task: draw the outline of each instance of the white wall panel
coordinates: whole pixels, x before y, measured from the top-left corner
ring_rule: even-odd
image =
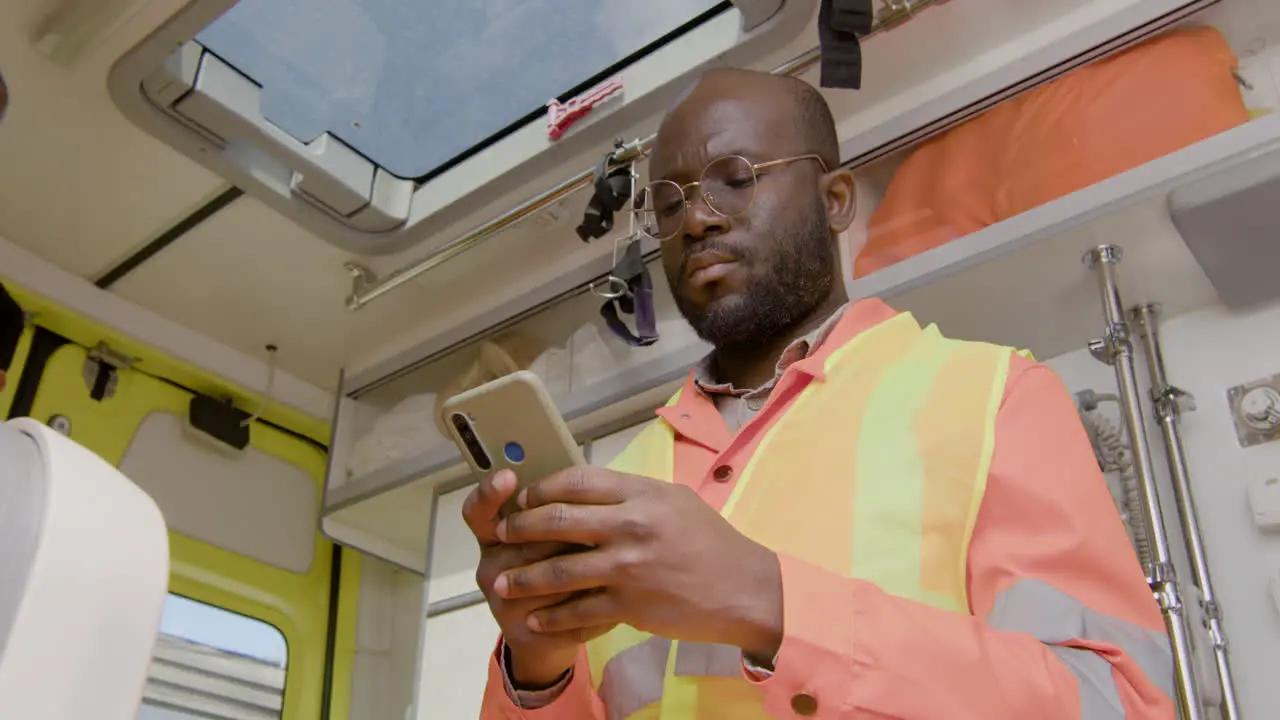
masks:
[[[1280,704],[1280,686],[1275,683],[1275,668],[1280,667],[1280,608],[1270,594],[1268,582],[1280,569],[1280,535],[1263,533],[1253,524],[1245,490],[1249,480],[1280,476],[1280,441],[1242,449],[1237,442],[1226,397],[1227,388],[1280,372],[1280,306],[1247,313],[1232,313],[1219,308],[1174,318],[1161,331],[1168,381],[1194,395],[1197,409],[1184,415],[1181,427],[1200,524],[1214,585],[1223,612],[1242,717],[1273,717]],[[1145,410],[1153,457],[1185,602],[1195,602],[1168,476],[1163,443],[1152,420],[1148,403]],[[1073,392],[1087,388],[1109,392],[1116,391],[1113,372],[1081,350],[1048,361]],[[1143,371],[1140,376],[1144,399],[1148,383]]]
[[[499,629],[486,604],[480,603],[428,619],[425,630],[417,716],[418,720],[458,720],[478,717],[486,681],[489,656],[494,649]]]
[[[480,557],[478,544],[462,517],[462,505],[474,486],[469,485],[438,497],[429,569],[429,602],[437,602],[478,590],[474,576]]]

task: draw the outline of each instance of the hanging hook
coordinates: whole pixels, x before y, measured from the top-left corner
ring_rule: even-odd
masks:
[[[254,414],[241,421],[241,427],[247,427],[260,418],[267,408],[272,398],[276,372],[276,362],[278,347],[274,344],[264,346],[268,354],[268,373],[267,382],[259,406]]]
[[[592,282],[589,286],[590,292],[600,298],[607,300],[613,300],[623,297],[628,294],[629,289],[625,281],[610,274],[603,282]]]
[[[593,282],[588,286],[591,293],[606,300],[613,300],[626,296],[630,292],[627,282],[614,274],[619,261],[621,247],[624,243],[628,243],[636,238],[636,219],[634,210],[628,213],[629,220],[628,231],[626,237],[615,237],[612,252],[612,261],[609,274],[602,283]],[[637,183],[639,176],[634,159],[628,166],[630,188],[628,203],[632,203],[636,195]]]

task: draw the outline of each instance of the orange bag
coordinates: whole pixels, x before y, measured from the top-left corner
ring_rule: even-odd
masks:
[[[854,261],[854,276],[861,277],[1236,126],[1250,119],[1234,74],[1236,59],[1225,39],[1215,28],[1205,27],[1168,33],[1111,57],[1086,65],[1044,86],[1022,94],[953,129],[923,143],[895,173],[884,198],[870,220],[867,242]]]

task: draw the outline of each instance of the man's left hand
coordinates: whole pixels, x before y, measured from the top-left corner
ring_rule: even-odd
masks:
[[[667,638],[734,645],[754,658],[773,658],[782,638],[782,592],[778,559],[772,551],[744,536],[686,486],[594,467],[570,469],[530,485],[521,495],[522,511],[510,515],[496,530],[503,543],[560,542],[587,546],[591,549],[560,556],[502,573],[495,582],[495,592],[507,598],[543,596],[571,592],[578,594],[557,605],[534,612],[529,616],[530,628],[544,633],[621,623]]]

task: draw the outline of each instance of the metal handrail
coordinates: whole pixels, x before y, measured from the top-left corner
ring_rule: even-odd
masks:
[[[392,290],[415,279],[540,211],[590,185],[595,171],[592,167],[579,173],[448,242],[416,262],[398,269],[381,279],[373,280],[354,266],[348,265],[355,277],[356,287],[346,301],[348,309],[355,311]],[[902,24],[924,8],[948,0],[884,0],[872,29],[863,40]],[[770,74],[795,76],[804,72],[820,60],[820,48],[815,47],[783,63],[772,70]],[[641,159],[651,150],[656,137],[655,133],[627,146],[627,150],[619,153],[615,167]]]

